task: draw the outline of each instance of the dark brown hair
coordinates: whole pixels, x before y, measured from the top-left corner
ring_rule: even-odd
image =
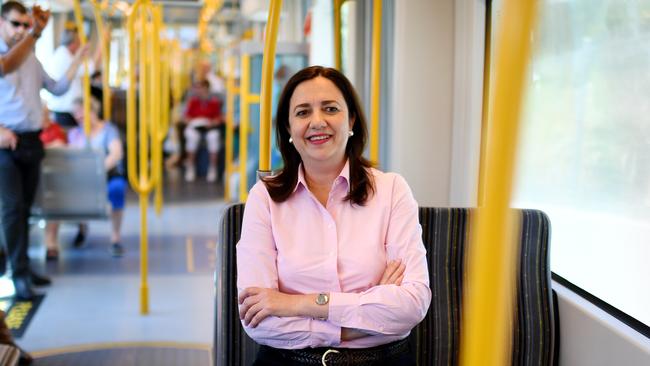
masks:
[[[15,11],[19,13],[20,14],[27,14],[27,9],[24,5],[19,2],[15,1],[6,1],[2,6],[0,11],[0,15],[3,17],[7,16],[11,11]]]
[[[347,105],[349,113],[348,117],[355,120],[352,129],[354,136],[349,138],[345,152],[349,165],[350,174],[349,179],[350,190],[345,200],[363,206],[374,190],[371,170],[372,164],[362,156],[367,139],[367,123],[358,97],[351,83],[342,73],[335,69],[318,66],[312,66],[299,71],[289,79],[279,98],[276,120],[276,134],[277,144],[283,159],[284,166],[279,174],[262,179],[271,197],[276,202],[282,202],[288,199],[293,192],[298,179],[298,169],[302,160],[298,152],[290,142],[289,121],[290,100],[297,86],[302,83],[320,76],[330,80],[341,92]]]

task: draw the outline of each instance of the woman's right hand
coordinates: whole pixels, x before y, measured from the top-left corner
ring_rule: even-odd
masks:
[[[405,268],[405,264],[399,259],[389,262],[379,283],[379,285],[389,285],[393,284],[398,286],[401,285],[402,281],[404,277]]]

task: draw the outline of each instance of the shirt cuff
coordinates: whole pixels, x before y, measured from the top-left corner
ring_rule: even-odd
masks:
[[[360,319],[356,319],[361,315],[357,313],[360,308],[360,294],[354,293],[340,293],[330,293],[328,320],[337,325],[341,326],[345,326],[345,324],[349,324],[358,323]]]
[[[339,346],[341,342],[341,327],[332,324],[326,321],[318,320],[315,319],[311,321],[311,328],[312,334],[317,334],[323,337],[320,339],[314,339],[314,343],[312,343],[311,347],[332,347]]]

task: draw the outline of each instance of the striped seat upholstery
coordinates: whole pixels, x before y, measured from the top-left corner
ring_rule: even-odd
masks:
[[[224,366],[240,366],[251,365],[255,358],[259,346],[245,332],[242,327],[239,318],[237,296],[236,275],[237,271],[235,247],[241,236],[241,226],[243,218],[244,204],[239,203],[229,206],[225,211],[222,217],[217,257],[217,262],[215,278],[216,290],[215,336],[214,347],[215,355],[214,359],[215,365]]]
[[[420,220],[423,230],[423,240],[426,247],[432,293],[432,302],[426,318],[412,332],[410,338],[417,355],[418,365],[457,365],[459,357],[460,323],[466,247],[469,237],[469,218],[472,210],[464,208],[420,208]],[[520,210],[522,218],[520,268],[518,279],[518,296],[512,356],[513,365],[553,365],[557,359],[557,336],[550,282],[550,271],[548,258],[549,220],[542,211]],[[215,355],[215,365],[224,366],[251,365],[259,346],[247,336],[241,327],[238,315],[236,281],[236,255],[235,246],[240,237],[244,204],[234,204],[227,208],[222,219],[216,278]]]
[[[423,241],[426,248],[432,294],[432,302],[426,317],[411,334],[411,341],[417,351],[418,365],[458,365],[459,359],[461,313],[463,282],[465,278],[465,258],[466,246],[469,241],[469,220],[472,210],[465,208],[431,208],[421,207],[419,211],[420,221],[423,231]],[[521,214],[521,225],[519,267],[517,282],[517,309],[513,339],[512,365],[554,365],[557,361],[557,328],[550,278],[549,253],[549,238],[550,224],[548,218],[543,212],[535,210],[518,210]]]

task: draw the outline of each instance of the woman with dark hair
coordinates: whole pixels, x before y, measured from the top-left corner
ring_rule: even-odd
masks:
[[[367,136],[366,121],[356,93],[344,75],[334,69],[312,66],[298,72],[286,84],[278,104],[276,131],[277,141],[285,166],[277,175],[263,179],[251,189],[245,210],[241,238],[237,246],[238,283],[240,315],[244,329],[261,346],[255,365],[318,365],[325,364],[370,365],[380,364],[411,365],[415,363],[406,339],[410,332],[425,316],[431,299],[425,250],[422,243],[417,204],[407,184],[401,176],[376,170],[362,156]]]

